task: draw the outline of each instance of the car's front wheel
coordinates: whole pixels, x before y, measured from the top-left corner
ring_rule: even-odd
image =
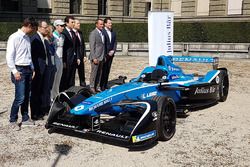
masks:
[[[158,114],[157,121],[157,126],[156,126],[158,134],[158,139],[162,141],[166,141],[170,139],[174,136],[176,129],[176,107],[175,103],[172,98],[168,97],[160,96],[156,96],[151,99],[157,102],[157,110]]]

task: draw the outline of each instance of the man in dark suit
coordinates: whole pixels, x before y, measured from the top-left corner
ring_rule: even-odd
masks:
[[[66,16],[65,19],[66,26],[62,33],[65,37],[63,48],[63,72],[60,85],[60,91],[63,91],[75,85],[75,74],[77,66],[77,49],[76,51],[77,41],[76,36],[73,30],[74,26],[74,20],[75,20],[73,16]]]
[[[90,53],[89,57],[91,64],[90,83],[90,88],[93,93],[101,92],[100,91],[100,82],[102,70],[104,56],[105,46],[104,35],[102,34],[103,24],[103,20],[101,19],[97,19],[96,22],[96,28],[90,33],[89,40]]]
[[[79,40],[77,42],[77,65],[78,73],[80,84],[80,86],[86,86],[85,77],[85,71],[84,62],[84,58],[86,55],[85,47],[85,43],[82,32],[81,33],[80,26],[80,21],[77,19],[75,19],[74,30],[75,33],[77,38],[75,39]]]
[[[112,29],[112,21],[110,17],[104,19],[104,27],[103,32],[105,39],[105,59],[102,70],[102,74],[100,86],[102,91],[106,89],[108,89],[108,80],[110,72],[111,66],[115,52],[116,52],[117,43],[116,38],[116,34]]]
[[[31,85],[31,95],[30,100],[31,114],[31,118],[34,120],[43,119],[43,116],[49,112],[50,104],[50,87],[51,83],[49,83],[51,75],[51,68],[50,68],[52,65],[50,52],[49,52],[47,40],[43,38],[48,35],[48,25],[46,21],[38,21],[38,29],[37,33],[32,36],[31,41],[31,52],[32,60],[34,65],[35,75]]]

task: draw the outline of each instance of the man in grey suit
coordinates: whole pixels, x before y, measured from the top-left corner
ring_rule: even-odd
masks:
[[[104,27],[103,20],[101,19],[97,19],[96,22],[96,28],[90,33],[89,40],[90,53],[89,57],[91,64],[90,83],[90,88],[93,93],[101,92],[100,91],[100,78],[101,80],[103,62],[104,58],[105,46],[104,41],[105,43],[104,36],[102,33],[103,25]]]

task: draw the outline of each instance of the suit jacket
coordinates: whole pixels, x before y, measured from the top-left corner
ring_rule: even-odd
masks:
[[[63,48],[63,63],[67,63],[65,64],[70,65],[74,63],[75,61],[76,63],[77,55],[76,57],[77,51],[76,49],[77,41],[76,39],[75,42],[73,40],[70,34],[66,28],[65,28],[62,33],[63,34],[65,38]]]
[[[77,39],[78,41],[77,54],[77,58],[79,58],[82,62],[85,55],[86,57],[86,52],[85,43],[83,35],[81,31],[78,31],[80,39],[80,41],[78,37]]]
[[[103,41],[102,40],[101,35],[100,35],[98,30],[96,28],[90,33],[89,40],[90,53],[89,58],[90,60],[97,59],[100,61],[102,61],[104,58],[105,45]]]
[[[31,37],[31,50],[32,60],[34,65],[34,69],[36,73],[37,74],[41,74],[41,76],[44,72],[46,65],[50,65],[51,63],[51,59],[47,59],[50,58],[49,52],[47,44],[49,43],[45,42],[46,50],[45,49],[44,45],[41,38],[40,37],[38,33],[37,33]],[[48,54],[46,59],[46,53]]]
[[[106,30],[107,29],[103,29],[103,33],[105,37],[105,52],[106,56],[109,52],[109,51],[114,50],[115,53],[117,45],[116,37],[116,33],[113,31],[111,31],[111,41],[110,39]]]

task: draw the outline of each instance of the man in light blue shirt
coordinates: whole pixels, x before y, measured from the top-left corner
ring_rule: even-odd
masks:
[[[11,35],[10,36],[7,43],[7,49],[6,58],[7,64],[11,71],[11,80],[15,86],[15,98],[12,105],[11,109],[10,118],[10,124],[13,129],[20,130],[20,125],[21,124],[17,123],[18,118],[18,114],[19,108],[21,108],[22,120],[22,125],[34,125],[34,122],[30,120],[28,112],[29,100],[31,82],[34,75],[34,68],[31,57],[31,48],[30,39],[28,35],[33,32],[37,28],[37,24],[33,18],[26,18],[23,22],[22,27],[16,32]]]

